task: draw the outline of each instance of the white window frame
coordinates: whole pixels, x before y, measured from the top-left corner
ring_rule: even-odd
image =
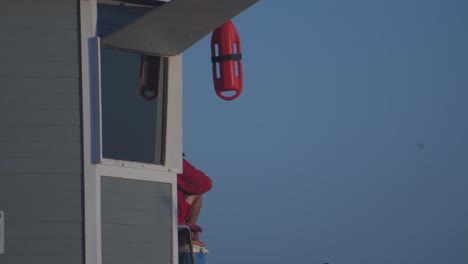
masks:
[[[163,159],[164,165],[151,164],[108,159],[102,157],[101,123],[100,80],[100,48],[99,39],[96,35],[97,21],[97,0],[80,0],[81,55],[82,106],[83,124],[83,153],[84,194],[85,264],[102,264],[101,211],[101,176],[158,182],[171,184],[173,205],[172,210],[172,242],[172,255],[173,263],[178,263],[177,211],[177,173],[182,172],[182,55],[168,57],[166,100],[166,121]]]

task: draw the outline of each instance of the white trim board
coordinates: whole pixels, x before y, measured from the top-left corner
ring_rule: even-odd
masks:
[[[174,173],[170,173],[168,178],[168,172],[154,171],[148,172],[148,170],[123,167],[110,166],[106,165],[97,165],[96,173],[101,176],[120,178],[135,180],[139,180],[155,182],[168,183],[175,185],[177,184],[177,175]]]
[[[5,215],[3,211],[0,211],[0,254],[3,254],[4,252],[4,247],[5,229]]]
[[[99,39],[96,35],[97,21],[97,0],[80,0],[81,57],[83,138],[84,208],[85,258],[85,264],[102,264],[101,210],[101,176],[166,183],[171,184],[172,196],[172,263],[178,263],[177,210],[177,173],[182,172],[182,55],[168,58],[168,68],[166,96],[165,139],[164,165],[148,164],[135,162],[106,159],[101,158],[101,144],[100,97],[100,46]]]
[[[94,65],[90,57],[90,50],[92,50],[92,44],[91,39],[96,35],[97,9],[97,5],[96,0],[80,0],[81,55],[82,107],[83,129],[83,150],[84,204],[85,262],[87,264],[102,264],[101,224],[100,191],[101,188],[99,179],[96,175],[96,169],[93,160],[93,143],[92,136],[97,134],[93,131],[93,127],[91,92],[93,87],[95,87],[96,76],[91,76],[92,71],[89,65]]]

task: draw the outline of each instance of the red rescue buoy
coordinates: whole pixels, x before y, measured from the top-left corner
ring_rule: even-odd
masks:
[[[232,100],[238,97],[242,91],[242,84],[243,80],[241,59],[242,59],[240,39],[236,29],[231,21],[229,20],[219,27],[215,29],[212,35],[211,42],[212,65],[213,73],[213,80],[216,93],[221,98],[225,100]]]
[[[160,68],[160,58],[155,56],[141,55],[140,64],[139,92],[142,97],[146,100],[151,100],[155,99],[158,95],[159,76]]]

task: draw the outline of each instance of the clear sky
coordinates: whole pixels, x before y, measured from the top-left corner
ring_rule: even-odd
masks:
[[[301,0],[291,1],[263,0],[233,19],[242,40],[244,75],[244,91],[238,99],[230,102],[221,100],[214,92],[211,74],[210,34],[184,53],[184,149],[188,159],[213,179],[214,187],[206,196],[200,223],[204,228],[201,238],[210,250],[206,263],[236,264],[241,263],[318,263],[343,264],[468,263],[468,0]]]

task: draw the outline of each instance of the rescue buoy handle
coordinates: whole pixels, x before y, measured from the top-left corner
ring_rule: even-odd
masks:
[[[155,93],[149,90],[140,90],[140,94],[144,99],[150,101],[148,100],[153,100],[157,97],[157,93]]]
[[[221,98],[228,101],[235,99],[240,95],[240,92],[239,91],[235,91],[236,93],[234,95],[230,96],[226,96],[221,93],[224,91],[220,91],[216,90],[217,95]]]
[[[233,60],[233,61],[237,61],[242,59],[242,54],[240,53],[236,54],[231,54],[219,56],[212,57],[211,59],[212,63],[216,63]]]

